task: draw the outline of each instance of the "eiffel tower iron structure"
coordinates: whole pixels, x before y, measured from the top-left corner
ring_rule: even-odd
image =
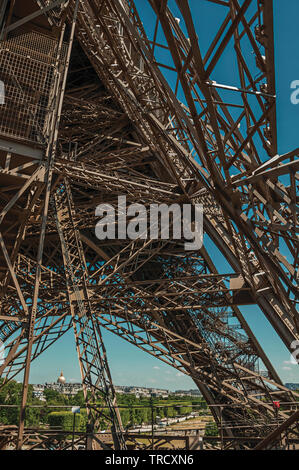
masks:
[[[5,432],[17,449],[24,448],[32,436],[26,425],[26,410],[31,364],[72,329],[74,333],[91,434],[96,431],[101,416],[109,421],[115,450],[127,447],[102,333],[105,329],[191,378],[206,400],[229,448],[251,448],[258,437],[258,448],[271,448],[284,440],[286,432],[298,435],[298,395],[285,387],[241,311],[245,304],[259,309],[268,325],[292,353],[294,342],[299,340],[298,291],[298,149],[278,154],[273,16],[273,0],[205,0],[205,20],[211,23],[211,35],[204,42],[189,0],[3,0],[0,9],[0,79],[4,85],[5,98],[0,107],[0,283],[1,287],[0,338],[7,352],[0,368],[3,380],[1,386],[23,373],[23,388],[18,429]],[[119,194],[127,197],[127,204],[142,204],[149,210],[151,204],[203,204],[205,242],[199,250],[186,251],[181,239],[120,239],[99,241],[95,235],[95,209],[100,202],[116,206]],[[224,61],[234,81],[227,83],[218,74]],[[273,408],[273,400],[294,404],[290,407]],[[216,8],[222,22],[214,25],[213,14]],[[105,404],[105,411],[96,408],[97,399]],[[99,436],[96,445],[106,448]],[[145,22],[143,7],[149,12]]]

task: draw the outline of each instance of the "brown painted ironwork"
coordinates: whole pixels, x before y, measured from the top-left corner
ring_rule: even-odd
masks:
[[[101,331],[102,327],[192,378],[206,399],[229,447],[252,448],[260,438],[259,446],[276,445],[285,429],[298,427],[297,415],[280,408],[277,433],[271,424],[277,413],[272,400],[297,402],[299,395],[285,388],[241,312],[241,305],[257,305],[291,353],[293,340],[299,340],[298,299],[298,221],[297,217],[298,149],[279,156],[277,142],[273,17],[273,0],[208,0],[223,11],[223,20],[204,55],[188,0],[175,0],[184,28],[172,13],[167,1],[148,0],[154,23],[152,38],[141,21],[138,1],[129,0],[27,1],[4,2],[0,10],[0,78],[6,86],[5,104],[0,106],[0,273],[1,291],[0,336],[8,354],[0,369],[5,383],[24,371],[20,424],[17,433],[17,447],[22,448],[26,432],[26,401],[31,363],[68,331],[74,330],[90,419],[97,428],[98,409],[89,407],[88,388],[94,401],[99,393],[106,403],[115,447],[126,448]],[[149,208],[151,203],[203,204],[204,229],[230,267],[230,273],[218,273],[213,255],[204,248],[187,253],[181,240],[120,239],[100,241],[95,238],[95,207],[100,203],[117,204],[118,195],[126,196],[128,204],[138,202]],[[228,85],[214,80],[217,67],[228,50],[233,54],[236,83]],[[172,87],[163,70],[170,71],[177,86]],[[160,48],[168,54],[164,64],[158,57]],[[248,58],[248,47],[254,52],[254,61]]]

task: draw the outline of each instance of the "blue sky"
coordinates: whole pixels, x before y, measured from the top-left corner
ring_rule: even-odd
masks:
[[[278,124],[278,139],[279,153],[284,153],[298,147],[299,106],[292,105],[290,99],[290,83],[294,80],[299,80],[298,35],[299,0],[275,0],[275,40]],[[141,385],[151,387],[159,387],[173,390],[183,388],[195,388],[192,380],[120,339],[114,335],[104,331],[103,335],[107,349],[110,366],[115,384],[120,385]],[[37,362],[32,364],[30,382],[35,383],[56,380],[62,369],[68,381],[80,381],[80,375],[76,355],[73,334],[70,332],[51,349],[44,354]],[[299,382],[299,375],[298,366],[290,365],[290,354],[275,333],[258,307],[248,306],[241,309],[246,319],[264,348],[284,382]],[[192,7],[201,47],[204,53],[207,48],[212,34],[223,18],[224,7],[211,4],[205,0],[189,0]],[[225,59],[221,69],[217,69],[217,79],[223,83],[230,84],[232,78],[230,74],[230,63],[233,58],[228,55]],[[206,245],[220,272],[231,271],[213,245],[205,238]],[[150,9],[144,0],[136,0],[137,6],[142,6],[142,19],[146,27],[150,27],[152,17]],[[180,16],[178,12],[174,11],[175,16]],[[171,6],[174,1],[170,0]],[[172,79],[169,73],[168,78]]]

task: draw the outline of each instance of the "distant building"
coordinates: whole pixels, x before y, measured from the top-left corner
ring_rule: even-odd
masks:
[[[129,386],[116,386],[115,389],[117,393],[124,394],[132,394],[136,396],[137,398],[142,397],[148,397],[153,396],[163,398],[168,398],[169,394],[170,394],[169,390],[164,389],[150,388],[145,387]]]
[[[184,396],[197,397],[202,396],[201,392],[197,389],[185,390],[179,390],[172,392],[166,389],[130,386],[116,386],[115,388],[117,393],[124,394],[133,394],[137,397],[148,397],[152,396],[162,398],[167,398],[172,395],[177,396]]]
[[[174,392],[174,395],[177,396],[191,396],[191,395],[190,391],[184,390],[178,390]]]
[[[289,389],[295,391],[295,390],[299,390],[299,383],[286,383],[285,386]]]
[[[142,387],[134,386],[115,386],[116,393],[121,394],[130,394],[134,395],[138,398],[149,398],[152,396],[158,398],[167,398],[172,395],[177,396],[185,396],[196,397],[201,396],[200,391],[196,389],[190,390],[179,390],[172,392],[166,389]],[[33,393],[35,397],[41,400],[45,400],[44,390],[48,389],[56,391],[64,395],[73,396],[83,389],[82,384],[80,383],[67,383],[62,372],[57,382],[33,385]]]
[[[66,382],[66,380],[63,374],[63,372],[61,372],[61,374],[57,381],[57,383],[64,385]]]
[[[192,389],[188,390],[178,390],[174,392],[174,395],[177,396],[184,396],[197,397],[202,396],[201,392],[197,389]]]
[[[43,384],[39,384],[37,385],[33,385],[33,396],[41,401],[46,401],[44,394],[44,390],[45,386]]]
[[[58,382],[48,383],[46,382],[45,384],[41,384],[33,385],[33,393],[34,397],[38,398],[43,401],[45,401],[45,395],[44,393],[45,389],[48,389],[56,391],[64,395],[71,396],[75,396],[78,392],[82,390],[83,388],[81,383],[66,383]]]

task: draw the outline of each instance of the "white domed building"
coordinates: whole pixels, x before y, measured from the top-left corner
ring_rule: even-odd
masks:
[[[57,383],[63,385],[61,386],[65,385],[66,381],[65,377],[64,376],[62,371],[61,374],[57,381]]]

